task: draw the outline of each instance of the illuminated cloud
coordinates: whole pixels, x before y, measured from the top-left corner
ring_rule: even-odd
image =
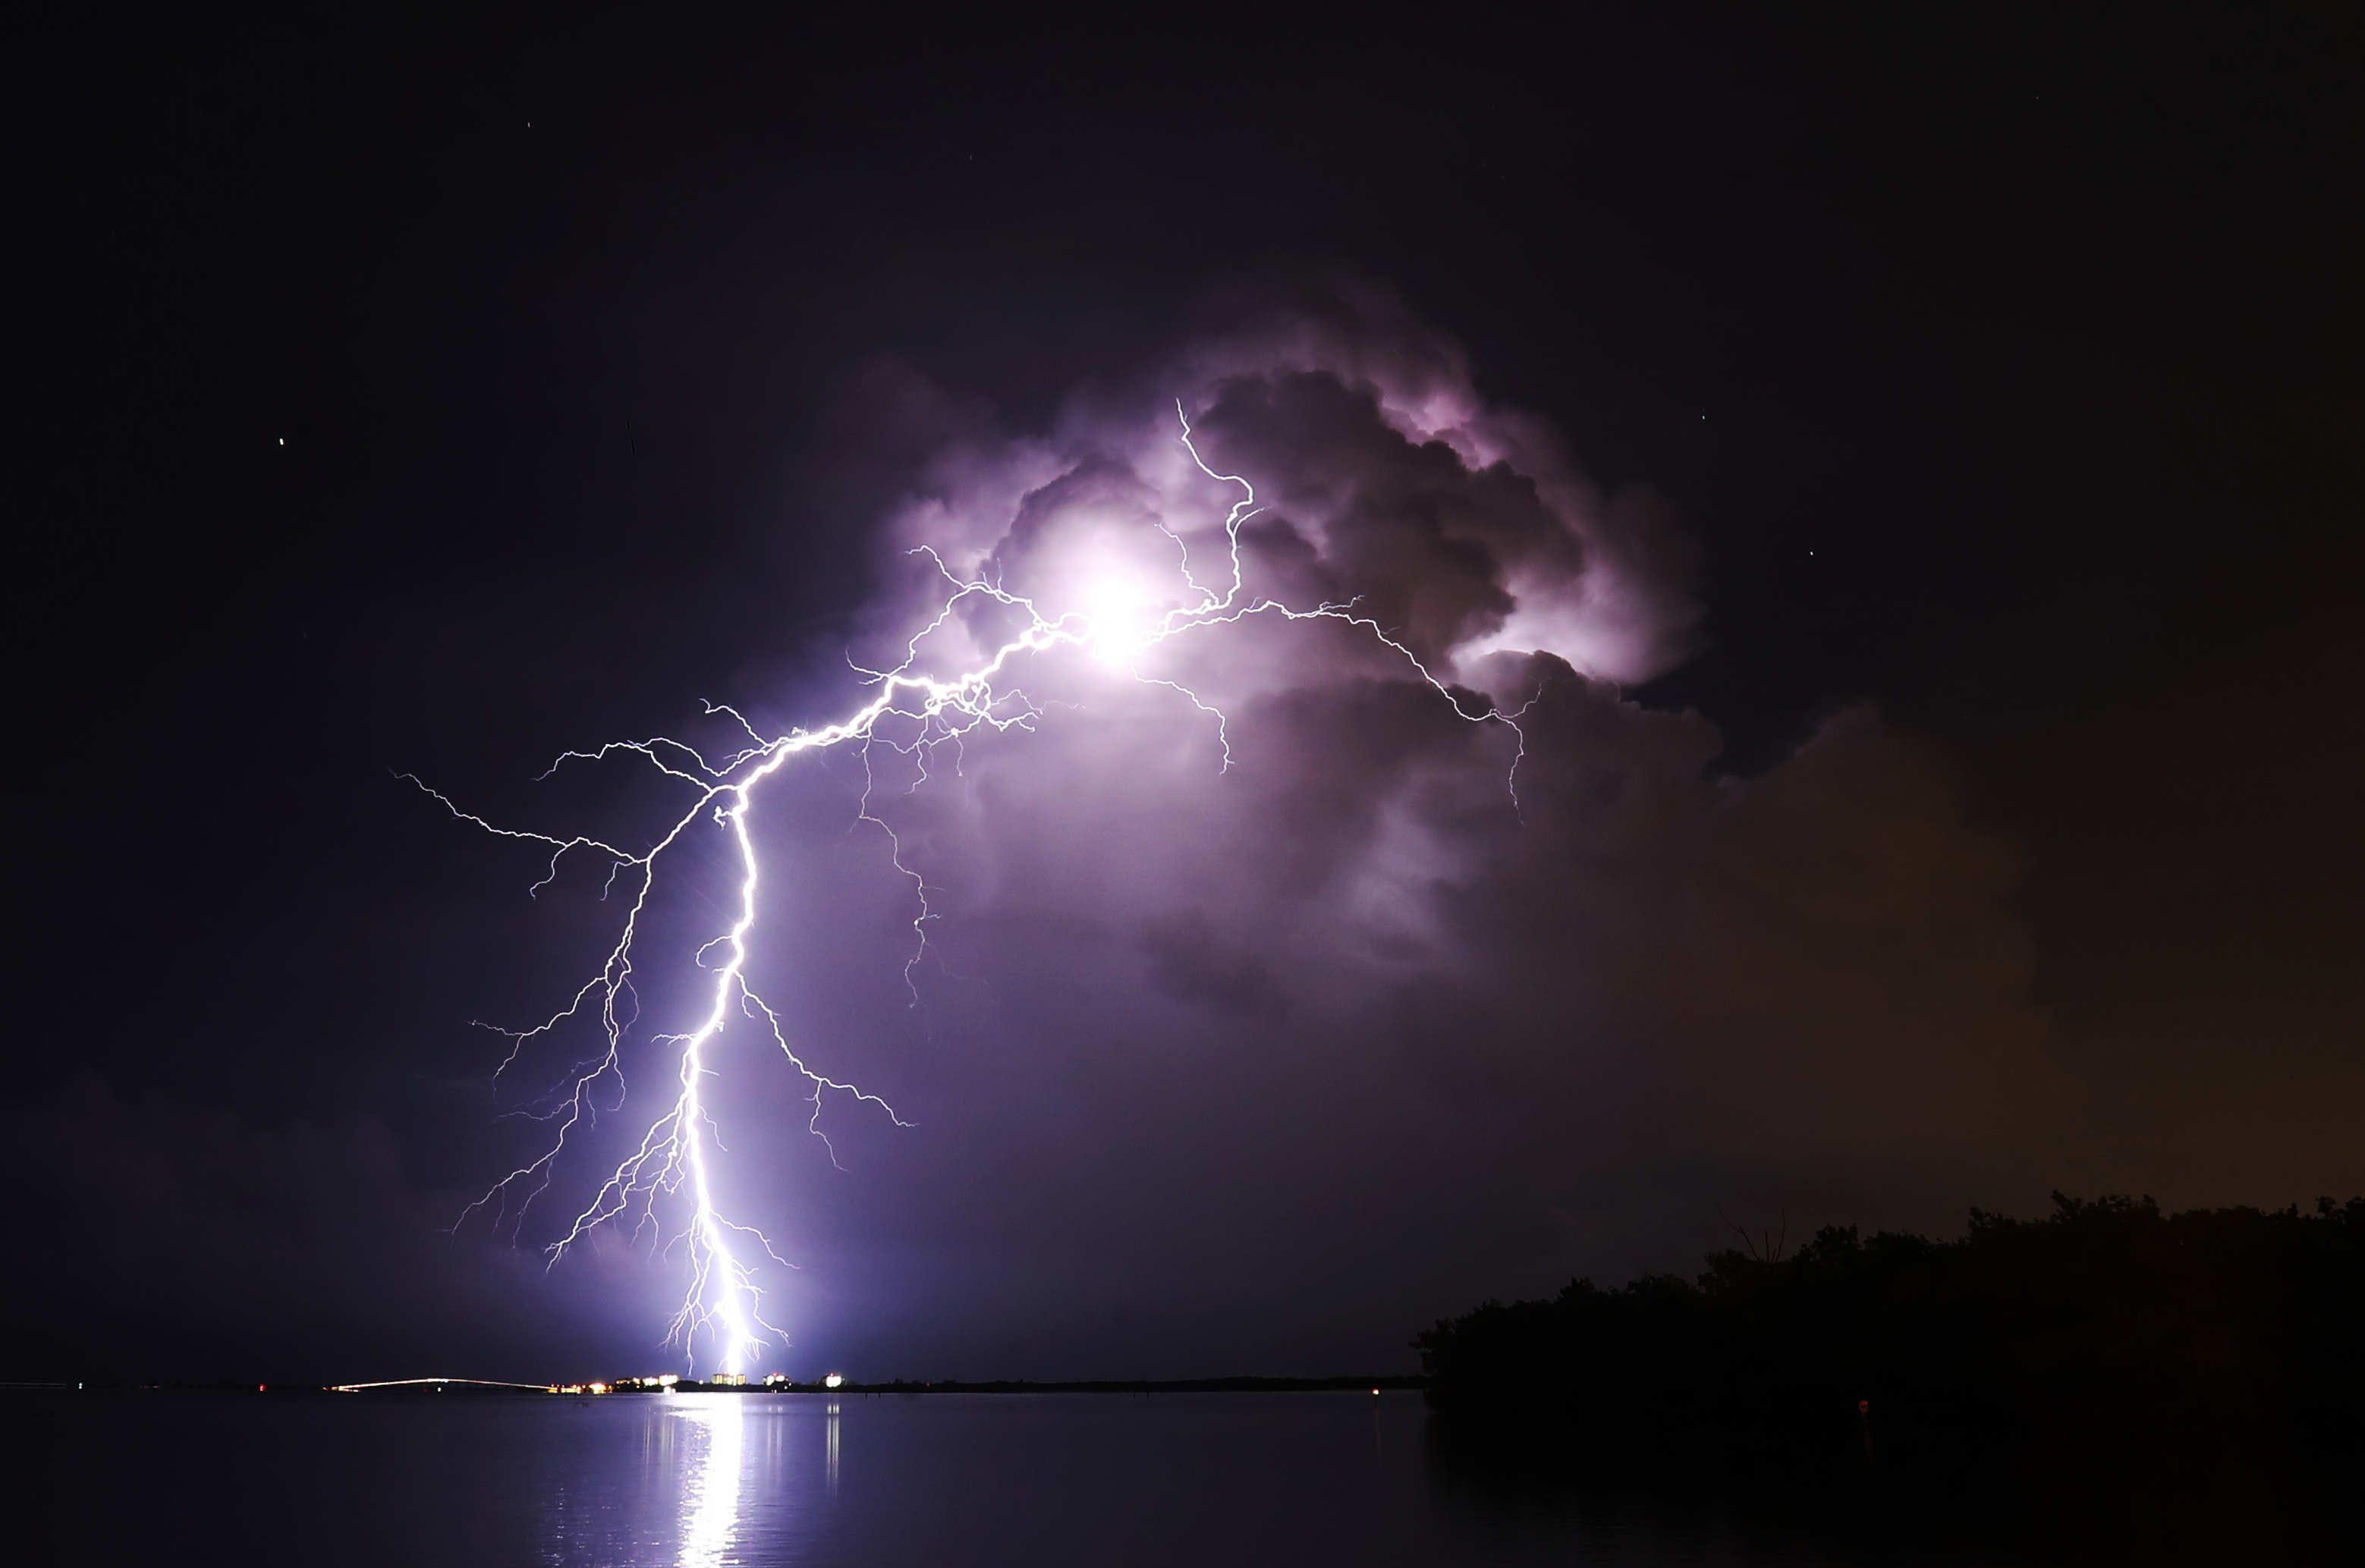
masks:
[[[1329,1304],[1383,1349],[1396,1325],[1485,1286],[1546,1285],[1576,1263],[1679,1263],[1715,1237],[1720,1205],[1944,1226],[1969,1191],[2036,1197],[2077,1110],[2072,1086],[2048,1061],[2013,846],[1973,826],[1944,758],[1860,708],[1837,712],[1757,777],[1719,773],[1720,736],[1703,717],[1642,707],[1623,688],[1679,660],[1697,627],[1690,546],[1648,497],[1600,498],[1538,420],[1485,406],[1451,343],[1369,300],[1351,310],[1268,318],[1073,399],[1048,432],[1001,440],[975,420],[889,510],[889,534],[1056,603],[1171,577],[1172,533],[1199,565],[1220,540],[1224,498],[1179,449],[1153,387],[1177,384],[1211,465],[1251,476],[1262,510],[1240,532],[1250,592],[1355,604],[1476,700],[1523,708],[1516,805],[1505,785],[1519,739],[1463,722],[1385,652],[1331,625],[1245,624],[1144,650],[1140,672],[1183,682],[1227,715],[1230,769],[1201,717],[1089,663],[1047,666],[1028,686],[1048,707],[1037,734],[969,748],[960,768],[881,807],[934,887],[936,957],[920,973],[931,1037],[961,1041],[907,1079],[929,1149],[886,1153],[895,1247],[944,1259],[925,1294],[985,1249],[1032,1282],[1001,1326],[1016,1358],[1059,1322],[1156,1294],[1179,1315],[1234,1313],[1241,1291]],[[876,640],[897,646],[930,604],[891,570]],[[1257,1308],[1240,1343],[1279,1344],[1285,1310]],[[992,1177],[948,1187],[917,1169],[938,1163]]]
[[[1535,418],[1484,401],[1457,347],[1370,289],[1340,288],[1316,311],[1258,309],[1257,321],[1072,399],[1051,434],[1002,442],[976,431],[936,453],[888,521],[892,541],[992,572],[1011,588],[1070,602],[1084,578],[1171,580],[1172,551],[1159,530],[1171,530],[1202,562],[1220,541],[1221,494],[1190,461],[1159,411],[1179,398],[1226,469],[1251,476],[1264,511],[1244,536],[1253,583],[1293,599],[1350,597],[1424,657],[1474,681],[1485,654],[1547,652],[1586,675],[1630,683],[1664,671],[1687,652],[1700,610],[1690,594],[1694,554],[1660,502],[1640,489],[1606,497],[1578,472],[1554,431]]]

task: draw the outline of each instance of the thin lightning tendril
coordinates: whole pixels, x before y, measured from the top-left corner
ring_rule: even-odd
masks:
[[[1261,510],[1248,479],[1211,468],[1194,442],[1189,419],[1179,401],[1180,442],[1204,476],[1241,491],[1224,519],[1228,583],[1219,591],[1199,579],[1187,542],[1162,523],[1191,599],[1140,626],[1104,627],[1083,610],[1047,617],[1033,599],[984,578],[960,577],[928,545],[916,547],[948,585],[947,595],[891,669],[853,668],[873,695],[835,723],[768,736],[729,704],[704,703],[705,715],[730,720],[745,743],[718,756],[666,735],[561,753],[540,778],[566,764],[635,756],[696,795],[654,846],[637,853],[588,834],[562,836],[496,825],[408,772],[400,775],[458,819],[491,834],[548,849],[548,860],[530,896],[553,884],[568,855],[586,850],[609,860],[603,899],[622,885],[630,894],[620,934],[598,970],[552,1015],[525,1029],[493,1028],[510,1042],[493,1079],[497,1086],[532,1043],[592,1014],[604,1045],[540,1104],[511,1113],[555,1126],[541,1154],[499,1179],[461,1212],[454,1231],[482,1211],[515,1239],[576,1136],[623,1104],[623,1042],[638,1018],[634,947],[662,857],[703,821],[729,833],[741,871],[735,912],[727,928],[691,955],[712,977],[704,1016],[690,1031],[653,1036],[678,1051],[678,1092],[545,1253],[549,1269],[603,1224],[629,1220],[633,1242],[649,1234],[660,1257],[685,1256],[689,1281],[664,1338],[693,1360],[698,1335],[719,1334],[721,1368],[739,1371],[784,1333],[762,1316],[761,1262],[789,1266],[760,1231],[723,1216],[712,1192],[709,1154],[723,1152],[709,1106],[708,1047],[735,1016],[761,1029],[811,1091],[810,1131],[836,1160],[821,1119],[833,1092],[875,1108],[898,1127],[912,1126],[881,1098],[811,1068],[791,1045],[779,1014],[750,987],[745,973],[761,872],[749,823],[758,790],[797,756],[850,746],[859,754],[865,773],[857,823],[884,833],[894,869],[911,883],[917,909],[903,978],[915,1005],[920,998],[913,970],[926,954],[931,890],[873,802],[872,747],[883,745],[916,765],[913,790],[931,778],[932,759],[948,745],[958,773],[966,738],[981,728],[1033,733],[1046,711],[1003,676],[1030,655],[1114,641],[1133,680],[1176,693],[1213,722],[1225,772],[1234,762],[1227,715],[1184,682],[1139,671],[1140,653],[1186,632],[1237,624],[1254,617],[1343,622],[1397,655],[1465,722],[1505,725],[1519,742],[1507,780],[1515,809],[1527,710],[1472,709],[1406,644],[1350,600],[1297,610],[1273,599],[1245,599],[1241,527]],[[941,678],[920,670],[925,644],[975,599],[1023,614],[1026,624],[967,671]],[[659,1204],[683,1215],[669,1232]]]

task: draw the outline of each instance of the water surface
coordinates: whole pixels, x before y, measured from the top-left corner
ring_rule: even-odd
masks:
[[[1440,1453],[1417,1394],[697,1395],[592,1397],[57,1395],[0,1406],[37,1447],[38,1495],[15,1511],[52,1562],[149,1562],[530,1564],[1033,1564],[1599,1563],[1751,1568],[1781,1562],[2043,1562],[2047,1555],[1874,1543],[1718,1506],[1712,1495],[1678,1504],[1566,1490],[1539,1496],[1477,1483]]]

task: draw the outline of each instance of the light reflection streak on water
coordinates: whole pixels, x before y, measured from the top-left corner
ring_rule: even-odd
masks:
[[[685,1568],[720,1568],[733,1546],[736,1531],[743,1464],[745,1415],[741,1396],[723,1394],[678,1396],[670,1415],[697,1426],[705,1440],[689,1460],[683,1481],[683,1512],[678,1562]]]
[[[833,1397],[826,1406],[825,1434],[825,1479],[827,1495],[834,1500],[837,1496],[840,1457],[840,1402]]]

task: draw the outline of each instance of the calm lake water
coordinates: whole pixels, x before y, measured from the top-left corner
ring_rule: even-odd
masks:
[[[1077,1564],[1568,1563],[1743,1565],[1840,1562],[2040,1562],[2050,1556],[1879,1544],[1791,1521],[1777,1527],[1702,1498],[1680,1505],[1575,1493],[1518,1494],[1472,1480],[1440,1452],[1417,1394],[1146,1395],[317,1397],[99,1394],[26,1398],[0,1406],[39,1457],[8,1466],[39,1490],[11,1508],[16,1542],[30,1536],[50,1562],[92,1563],[771,1564]],[[2281,1560],[2271,1519],[2249,1529],[2233,1512],[2236,1562]]]

